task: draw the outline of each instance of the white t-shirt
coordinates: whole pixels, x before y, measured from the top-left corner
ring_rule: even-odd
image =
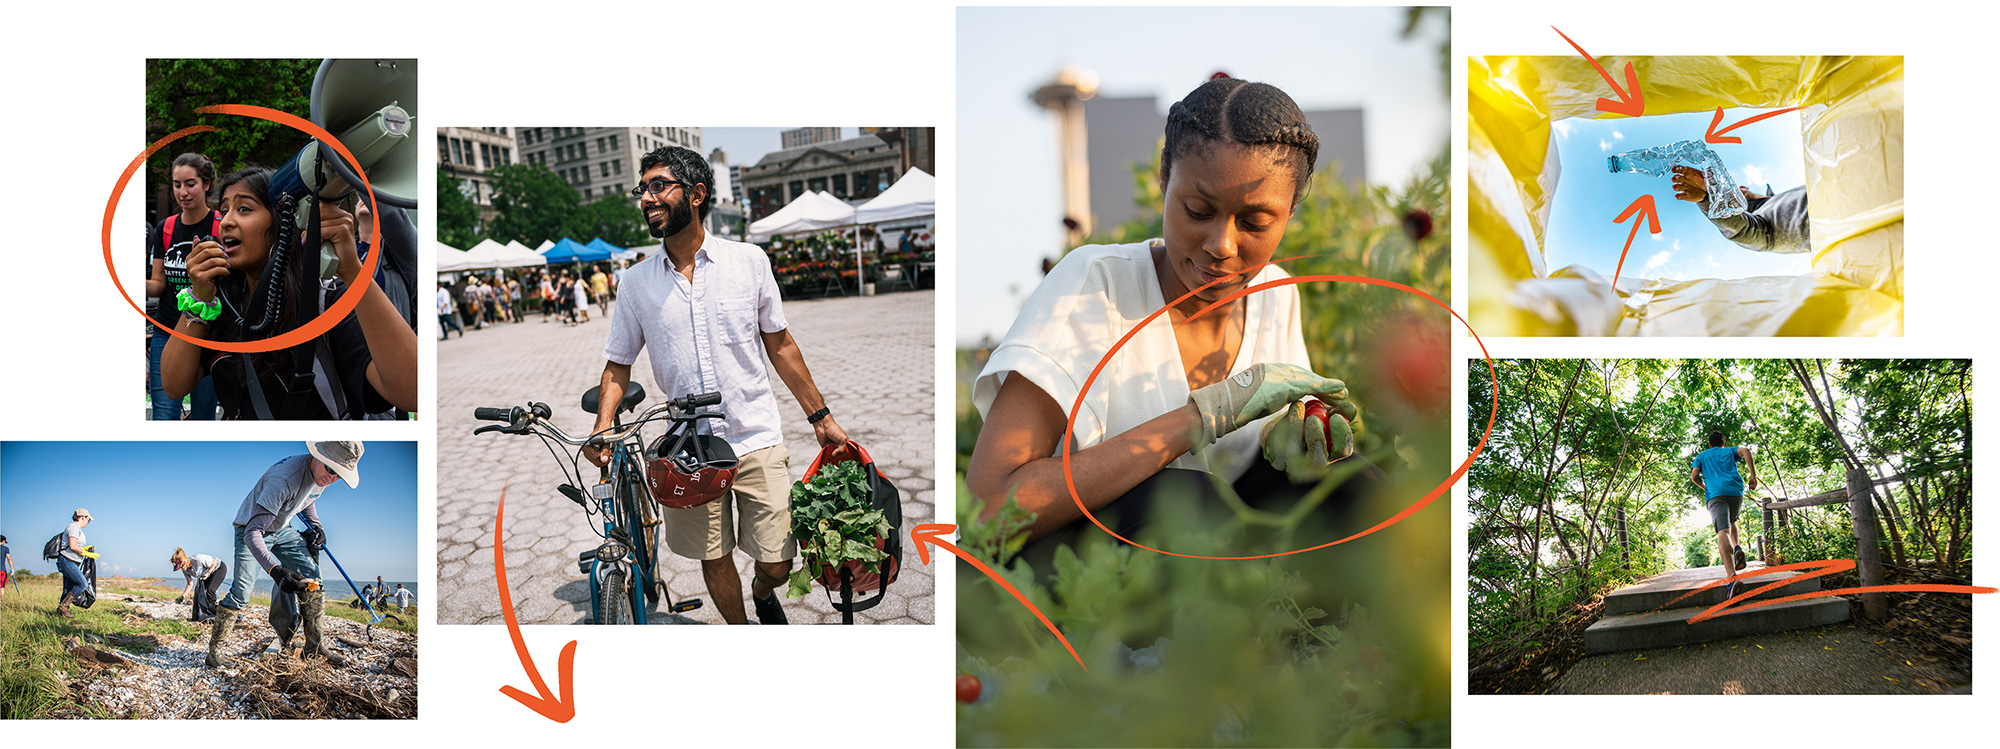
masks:
[[[610,361],[630,366],[644,348],[655,378],[655,397],[672,398],[698,393],[721,392],[723,419],[703,421],[740,456],[782,442],[779,414],[760,333],[774,333],[788,328],[768,258],[759,247],[710,235],[696,253],[692,280],[670,269],[665,251],[657,252],[629,269],[621,285],[619,304],[614,308],[604,356]]]
[[[1167,304],[1159,285],[1151,249],[1160,239],[1143,243],[1082,246],[1064,257],[1038,286],[975,382],[974,405],[985,418],[1008,375],[1023,375],[1053,398],[1067,416],[1083,385],[1106,352],[1141,321]],[[1075,451],[1090,447],[1189,403],[1190,391],[1169,315],[1161,315],[1120,348],[1092,385],[1074,425]],[[1243,297],[1246,324],[1231,373],[1258,362],[1283,362],[1309,368],[1296,289],[1284,286]],[[1201,453],[1181,456],[1170,467],[1210,471],[1234,480],[1241,477],[1260,454],[1260,420],[1224,436]],[[1287,277],[1286,271],[1269,265],[1251,279],[1254,285]]]
[[[68,539],[73,537],[75,547],[82,548],[88,545],[85,536],[84,529],[80,521],[74,521],[65,528],[66,539],[59,556],[80,564],[85,558],[71,549]]]

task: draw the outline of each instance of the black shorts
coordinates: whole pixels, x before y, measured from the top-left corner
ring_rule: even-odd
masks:
[[[1707,499],[1707,505],[1715,530],[1719,533],[1728,529],[1735,523],[1739,516],[1743,498],[1739,495],[1732,496],[1726,495]]]

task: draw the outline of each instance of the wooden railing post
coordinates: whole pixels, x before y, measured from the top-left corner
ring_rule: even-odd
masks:
[[[1856,544],[1857,576],[1862,587],[1880,586],[1884,583],[1881,562],[1879,528],[1872,501],[1872,481],[1864,469],[1850,469],[1847,474],[1848,501]],[[1865,616],[1872,621],[1884,621],[1887,617],[1885,595],[1879,592],[1868,592],[1861,594]]]

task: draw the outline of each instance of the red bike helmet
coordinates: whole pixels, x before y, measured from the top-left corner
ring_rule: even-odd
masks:
[[[670,445],[664,435],[656,439],[648,450],[645,471],[648,488],[655,501],[666,507],[680,509],[697,507],[724,496],[734,482],[738,459],[726,441],[712,435],[684,435]]]

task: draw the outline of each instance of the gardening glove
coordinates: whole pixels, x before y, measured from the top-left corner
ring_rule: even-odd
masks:
[[[309,588],[305,578],[297,572],[281,566],[274,566],[269,572],[274,581],[282,590],[296,594],[306,592]]]
[[[1223,436],[1256,420],[1277,412],[1289,403],[1310,395],[1320,395],[1329,402],[1347,399],[1347,388],[1343,382],[1319,376],[1302,367],[1281,363],[1257,363],[1218,382],[1191,392],[1190,399],[1200,412],[1201,428],[1192,449],[1198,451]]]
[[[85,546],[80,553],[81,556],[93,559],[100,558],[99,554],[94,552],[94,546]]]
[[[312,555],[317,556],[325,545],[326,535],[322,527],[312,527],[300,534]]]
[[[1358,406],[1343,400],[1330,405],[1314,397],[1290,404],[1282,414],[1267,422],[1260,436],[1264,457],[1273,467],[1285,471],[1293,483],[1304,483],[1323,477],[1327,465],[1353,454],[1356,436],[1360,428]]]

